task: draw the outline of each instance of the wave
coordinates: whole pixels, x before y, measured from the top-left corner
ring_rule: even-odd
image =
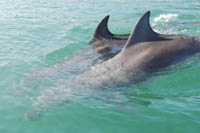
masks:
[[[154,22],[168,22],[173,19],[177,18],[179,15],[177,14],[161,14],[161,15],[155,18],[154,17]]]

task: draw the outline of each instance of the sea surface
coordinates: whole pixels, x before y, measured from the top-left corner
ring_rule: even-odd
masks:
[[[150,18],[152,27],[159,33],[172,34],[177,34],[200,35],[200,0],[1,0],[0,3],[0,132],[3,133],[148,133],[199,133],[200,127],[200,55],[196,55],[179,64],[157,73],[152,77],[144,82],[126,88],[116,89],[114,88],[95,92],[83,98],[72,98],[56,105],[51,106],[48,110],[44,110],[38,106],[34,107],[44,113],[38,116],[33,116],[33,119],[28,118],[26,113],[33,109],[33,103],[39,101],[39,96],[45,92],[48,93],[49,88],[55,88],[66,83],[71,77],[75,77],[88,69],[94,62],[94,57],[87,57],[89,52],[96,56],[88,45],[96,27],[103,17],[110,14],[109,28],[114,34],[130,33],[140,16],[149,9],[152,13]],[[62,94],[52,98],[49,93],[49,99],[62,99]]]

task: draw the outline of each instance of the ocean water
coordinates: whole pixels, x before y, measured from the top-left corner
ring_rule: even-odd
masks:
[[[1,0],[0,5],[0,91],[0,132],[3,133],[111,133],[144,133],[148,132],[161,133],[198,133],[200,129],[200,84],[199,80],[200,76],[200,64],[199,55],[192,57],[180,64],[169,68],[165,71],[159,72],[155,76],[144,82],[127,88],[107,90],[93,94],[83,98],[75,98],[51,107],[47,110],[42,110],[43,114],[33,119],[27,119],[27,113],[33,108],[33,104],[43,92],[48,91],[48,88],[55,87],[63,84],[73,76],[79,75],[83,71],[87,71],[87,68],[92,65],[94,57],[86,57],[90,55],[98,56],[87,45],[97,25],[104,16],[110,14],[109,29],[115,34],[130,33],[139,17],[145,12],[151,10],[151,25],[157,32],[169,34],[179,34],[200,35],[200,0],[154,0],[150,1],[146,0],[61,0],[17,0],[13,1],[9,0]],[[63,97],[58,94],[58,99]]]

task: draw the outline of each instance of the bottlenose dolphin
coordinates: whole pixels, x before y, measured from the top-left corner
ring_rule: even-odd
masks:
[[[135,27],[122,50],[114,57],[102,63],[93,66],[87,71],[79,75],[74,77],[70,80],[66,81],[66,85],[49,89],[43,92],[33,101],[32,110],[26,114],[27,118],[31,119],[40,116],[42,112],[45,112],[47,108],[51,106],[57,104],[65,102],[63,101],[73,100],[79,96],[81,97],[90,96],[94,94],[94,90],[110,89],[114,89],[119,88],[133,84],[143,81],[152,76],[152,73],[161,69],[177,63],[199,52],[200,50],[200,36],[176,35],[164,35],[157,33],[153,31],[149,23],[150,10],[139,19]]]

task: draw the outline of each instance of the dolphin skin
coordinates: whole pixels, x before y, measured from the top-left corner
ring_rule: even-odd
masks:
[[[49,89],[43,92],[33,101],[32,110],[26,114],[27,118],[31,119],[40,116],[48,108],[56,104],[65,102],[66,101],[73,100],[79,96],[82,98],[86,96],[88,97],[94,94],[94,90],[108,89],[109,88],[115,89],[121,87],[128,86],[132,84],[136,84],[147,79],[154,72],[167,67],[173,64],[180,62],[189,57],[196,54],[200,51],[200,36],[178,35],[165,35],[157,33],[153,31],[149,23],[150,10],[139,19],[135,27],[122,50],[117,55],[110,59],[102,63],[93,66],[87,71],[79,75],[74,77],[70,80],[66,81],[66,85]]]

